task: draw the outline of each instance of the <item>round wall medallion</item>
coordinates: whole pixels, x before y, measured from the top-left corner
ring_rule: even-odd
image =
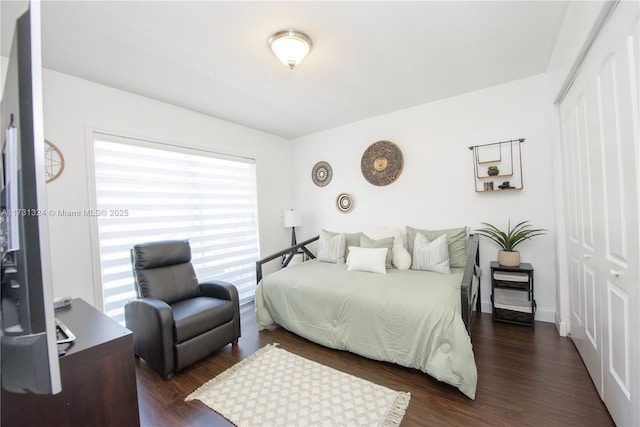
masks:
[[[372,184],[379,186],[384,186],[393,183],[400,175],[403,169],[403,156],[401,151],[398,146],[389,141],[379,141],[370,145],[365,151],[361,160],[361,169],[364,177]]]
[[[347,193],[342,193],[337,196],[336,201],[336,205],[338,210],[343,213],[347,213],[351,211],[353,208],[353,201],[352,196]]]
[[[318,186],[323,187],[327,185],[331,181],[332,177],[332,168],[328,163],[324,161],[320,161],[313,166],[312,173],[312,179],[314,183]]]
[[[60,149],[56,145],[49,141],[45,139],[45,172],[46,182],[49,183],[53,181],[59,177],[62,173],[64,169],[65,165],[64,157]]]

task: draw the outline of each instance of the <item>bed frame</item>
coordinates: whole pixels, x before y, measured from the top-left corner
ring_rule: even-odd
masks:
[[[462,317],[467,330],[471,335],[471,330],[474,311],[481,312],[481,286],[480,279],[482,271],[479,266],[480,259],[479,256],[479,235],[471,234],[468,241],[467,258],[465,269],[461,283],[461,307]],[[477,288],[475,293],[473,287],[474,277],[477,278]]]
[[[469,235],[466,266],[461,283],[461,315],[466,328],[469,334],[471,333],[472,322],[474,311],[481,312],[480,283],[481,270],[479,266],[479,235]],[[278,258],[282,258],[282,267],[286,267],[290,262],[294,255],[301,252],[305,253],[309,258],[314,259],[315,255],[305,246],[319,239],[319,235],[309,239],[256,261],[256,279],[258,284],[263,278],[262,266],[266,263],[272,261]],[[473,287],[474,277],[477,278],[478,285],[475,293]]]

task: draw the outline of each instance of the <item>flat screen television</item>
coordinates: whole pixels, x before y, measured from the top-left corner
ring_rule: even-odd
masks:
[[[55,394],[61,392],[61,384],[52,288],[45,180],[40,21],[40,3],[32,2],[25,13],[17,19],[0,107],[0,120],[2,144],[1,197],[2,211],[0,240],[2,253],[0,322],[1,336],[0,365],[3,392],[45,394]]]

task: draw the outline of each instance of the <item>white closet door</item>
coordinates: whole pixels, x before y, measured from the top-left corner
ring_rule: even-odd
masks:
[[[584,67],[583,72],[577,78],[561,105],[561,117],[565,179],[568,245],[570,312],[571,336],[587,367],[598,392],[602,397],[602,329],[600,296],[601,284],[597,281],[599,265],[597,260],[604,256],[603,246],[595,243],[603,240],[600,227],[595,226],[603,220],[602,206],[603,180],[600,164],[600,149],[595,135],[598,131],[596,103],[596,89],[593,79],[587,79]]]
[[[603,332],[607,347],[603,355],[603,390],[604,400],[618,425],[640,425],[638,392],[640,391],[639,378],[639,350],[640,332],[638,319],[640,307],[638,303],[639,289],[638,179],[637,150],[640,146],[639,124],[636,86],[639,72],[635,58],[640,52],[633,49],[632,45],[638,46],[638,2],[621,2],[612,18],[609,28],[599,39],[600,56],[596,63],[596,79],[598,87],[598,102],[602,167],[606,188],[604,192],[604,241],[605,257],[602,263],[604,289],[603,298],[607,315]]]
[[[640,351],[640,299],[639,204],[638,163],[640,148],[640,119],[638,115],[639,41],[640,2],[635,1],[619,3],[589,51],[571,88],[560,106],[567,199],[567,211],[570,288],[570,323],[571,334],[599,392],[616,423],[623,426],[640,425]]]

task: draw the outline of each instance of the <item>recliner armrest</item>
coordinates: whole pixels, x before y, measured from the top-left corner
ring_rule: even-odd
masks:
[[[232,302],[234,306],[234,316],[233,320],[235,337],[237,337],[233,344],[237,343],[237,339],[241,336],[240,311],[239,306],[239,298],[237,288],[232,284],[228,282],[217,280],[212,281],[199,284],[201,295],[215,298],[227,300]]]
[[[175,364],[174,356],[173,317],[173,311],[169,305],[161,300],[150,298],[140,298],[129,301],[125,306],[125,317],[126,327],[133,332],[135,353],[144,359],[165,377],[173,373]]]
[[[215,280],[210,282],[200,283],[199,285],[201,293],[204,296],[226,300],[233,301],[235,302],[239,300],[237,289],[233,284],[223,281]]]

